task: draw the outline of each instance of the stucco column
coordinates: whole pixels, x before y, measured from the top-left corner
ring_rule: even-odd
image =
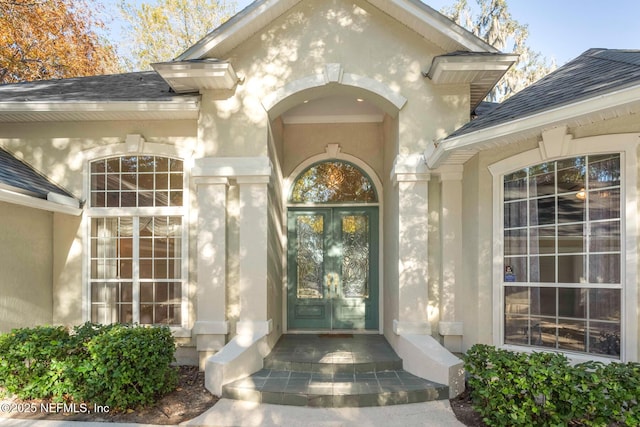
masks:
[[[268,232],[268,192],[269,176],[247,176],[236,178],[239,189],[239,294],[240,305],[239,319],[236,325],[238,335],[259,334],[267,335],[271,331],[272,323],[268,316],[267,306],[268,302],[267,286]]]
[[[441,186],[441,208],[440,223],[442,274],[440,316],[440,321],[438,325],[438,333],[444,337],[444,344],[447,349],[454,352],[460,352],[462,348],[463,323],[455,320],[459,317],[456,306],[456,299],[460,286],[459,282],[461,278],[462,256],[462,166],[450,166],[440,174]]]
[[[197,311],[197,320],[194,325],[194,334],[200,361],[200,366],[203,367],[206,358],[220,350],[225,344],[225,337],[228,332],[228,326],[225,303],[226,299],[226,198],[228,179],[223,177],[201,177],[195,177],[198,210],[197,229]]]
[[[398,187],[399,203],[398,259],[398,286],[398,318],[393,320],[393,331],[398,335],[411,334],[430,334],[431,330],[428,318],[428,221],[429,214],[428,207],[428,185],[431,176],[427,173],[413,173],[395,172],[393,178]]]

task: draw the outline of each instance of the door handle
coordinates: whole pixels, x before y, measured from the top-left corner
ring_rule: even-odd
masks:
[[[328,289],[328,295],[329,299],[334,299],[338,297],[338,277],[337,273],[328,273],[325,279],[326,285]]]

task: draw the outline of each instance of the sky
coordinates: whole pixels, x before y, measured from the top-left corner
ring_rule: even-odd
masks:
[[[528,45],[535,51],[539,52],[549,59],[553,58],[559,67],[590,48],[640,49],[640,25],[638,21],[640,14],[640,0],[507,0],[512,17],[522,24],[527,24],[529,29]],[[422,1],[438,11],[452,4],[455,0],[424,0]],[[252,0],[237,0],[238,11],[250,4]],[[468,0],[470,4],[475,4],[474,0]]]

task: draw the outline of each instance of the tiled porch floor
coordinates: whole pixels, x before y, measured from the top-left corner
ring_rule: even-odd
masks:
[[[381,406],[395,404],[414,403],[448,398],[448,387],[415,376],[402,369],[402,362],[382,335],[329,336],[317,335],[284,335],[265,360],[265,368],[248,377],[223,386],[223,397],[258,402],[302,406],[337,407]]]

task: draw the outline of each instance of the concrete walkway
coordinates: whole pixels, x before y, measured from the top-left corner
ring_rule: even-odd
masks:
[[[182,423],[181,426],[198,427],[251,427],[255,426],[266,427],[280,426],[293,427],[299,426],[326,427],[347,427],[351,426],[364,427],[409,427],[416,426],[439,427],[458,427],[464,425],[455,418],[448,401],[444,400],[413,404],[358,408],[316,408],[263,404],[225,399],[221,399],[215,406],[195,419]],[[94,423],[86,422],[29,420],[0,418],[0,427],[136,427],[150,427],[150,425],[140,424]]]
[[[191,427],[220,427],[235,426],[250,427],[257,426],[264,427],[281,426],[294,427],[298,426],[329,427],[353,426],[362,427],[407,427],[416,426],[443,427],[464,426],[456,418],[447,400],[443,400],[412,404],[377,407],[351,408],[316,408],[263,404],[226,399],[222,399],[211,409],[195,419],[182,424]]]

